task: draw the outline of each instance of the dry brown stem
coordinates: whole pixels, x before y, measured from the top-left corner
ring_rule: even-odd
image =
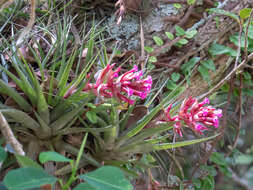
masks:
[[[8,123],[2,113],[0,111],[0,130],[3,135],[5,138],[7,143],[9,143],[17,154],[24,156],[25,154],[25,153],[22,148],[22,146],[15,137]]]

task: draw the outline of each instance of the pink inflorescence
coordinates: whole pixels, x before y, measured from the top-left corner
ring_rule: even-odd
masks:
[[[181,126],[184,123],[189,127],[195,131],[203,135],[203,131],[207,130],[207,126],[213,126],[217,128],[219,125],[219,118],[222,117],[222,110],[220,109],[215,109],[214,107],[210,106],[203,106],[210,103],[209,102],[208,98],[205,98],[202,102],[198,103],[197,99],[192,99],[194,98],[190,97],[184,101],[181,106],[178,114],[173,117],[171,117],[169,112],[170,112],[172,105],[169,106],[166,111],[166,115],[167,121],[173,121],[175,122],[174,127],[175,132],[181,136],[182,136]]]
[[[95,78],[96,80],[95,84],[91,83],[88,83],[84,89],[81,91],[91,91],[98,96],[108,98],[112,98],[112,97],[116,98],[121,101],[128,102],[126,103],[133,104],[134,102],[135,101],[130,98],[133,96],[137,96],[141,98],[141,99],[145,99],[147,95],[150,91],[151,90],[152,80],[151,76],[147,76],[145,79],[141,79],[142,75],[143,75],[142,71],[138,71],[138,69],[136,65],[130,70],[126,72],[119,76],[120,68],[121,67],[117,67],[114,71],[113,68],[115,64],[112,65],[108,64],[105,68],[99,71],[95,74]]]

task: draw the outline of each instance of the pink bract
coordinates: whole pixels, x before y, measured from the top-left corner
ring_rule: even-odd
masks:
[[[151,76],[147,76],[145,79],[141,79],[143,75],[142,71],[138,71],[138,67],[136,65],[130,70],[126,72],[119,76],[120,66],[113,71],[114,64],[108,64],[105,68],[99,71],[95,74],[96,84],[88,83],[82,91],[92,91],[96,95],[100,97],[111,98],[113,97],[121,101],[126,102],[133,105],[134,101],[130,97],[136,96],[142,98],[140,99],[145,99],[147,95],[151,90],[152,80]],[[70,89],[64,97],[66,98],[74,92],[74,89]]]
[[[174,131],[182,137],[182,133],[181,128],[182,124],[185,124],[193,130],[199,133],[199,134],[203,134],[203,131],[208,130],[207,126],[213,126],[217,128],[219,125],[219,118],[222,117],[222,111],[221,109],[217,109],[211,106],[203,106],[210,103],[209,102],[208,98],[205,98],[202,102],[198,103],[197,99],[192,99],[194,98],[190,97],[184,101],[181,106],[178,114],[173,117],[171,117],[169,112],[170,112],[172,105],[171,105],[167,108],[166,113],[167,121],[172,121],[176,122],[174,125]]]

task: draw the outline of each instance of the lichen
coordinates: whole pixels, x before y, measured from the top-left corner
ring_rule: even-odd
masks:
[[[121,44],[124,44],[124,48],[129,49],[134,49],[138,48],[139,44],[140,19],[139,16],[131,14],[127,14],[123,19],[120,25],[116,25],[117,19],[114,14],[106,20],[105,25],[110,38],[114,39],[121,42]],[[164,22],[163,17],[165,16],[169,16],[175,14],[176,14],[180,11],[177,9],[172,5],[170,5],[158,4],[157,6],[152,9],[148,15],[144,18],[143,19],[143,24],[144,34],[146,35],[155,32],[159,32],[164,30],[167,23]]]
[[[108,19],[107,26],[107,31],[110,35],[111,37],[116,39],[117,40],[127,40],[134,34],[139,31],[139,25],[138,18],[135,17],[137,16],[131,15],[127,15],[121,23],[122,24],[118,25],[115,23],[117,22],[115,16],[113,15]]]

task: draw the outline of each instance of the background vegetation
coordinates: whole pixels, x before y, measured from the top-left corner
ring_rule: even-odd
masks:
[[[27,1],[16,0],[0,0],[0,150],[0,189],[12,190],[43,189],[131,190],[184,189],[208,190],[253,189],[253,150],[251,141],[252,131],[251,127],[253,110],[253,83],[252,74],[253,42],[252,1],[208,0],[89,0],[64,1],[60,0]]]

